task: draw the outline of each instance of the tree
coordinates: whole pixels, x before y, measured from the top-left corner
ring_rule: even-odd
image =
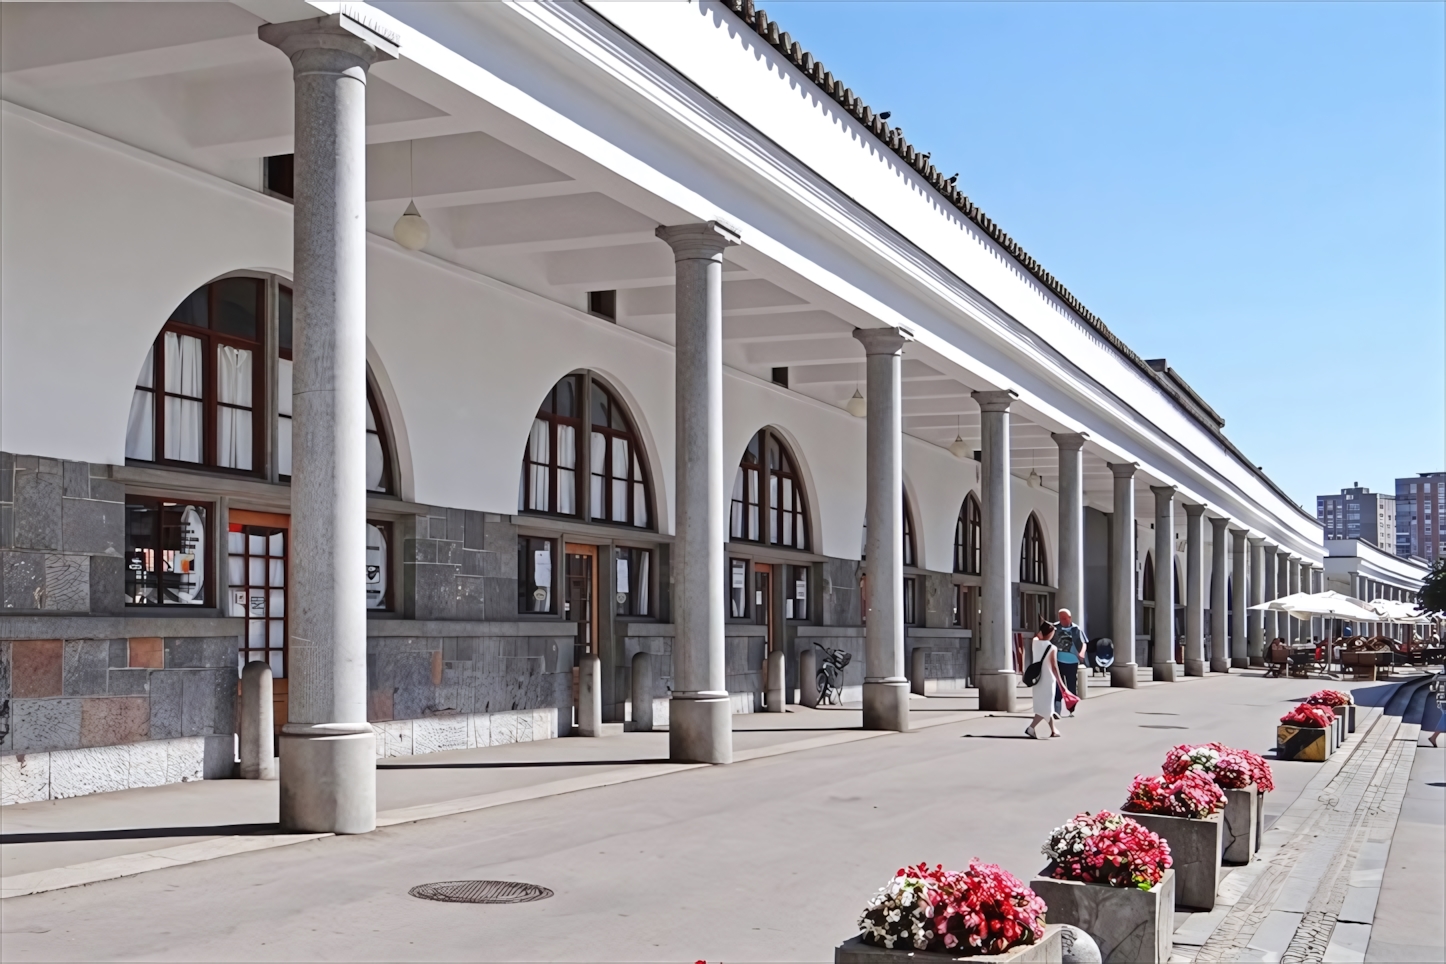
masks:
[[[1446,615],[1446,557],[1440,557],[1435,562],[1424,580],[1419,597],[1419,609],[1427,614],[1439,616]]]

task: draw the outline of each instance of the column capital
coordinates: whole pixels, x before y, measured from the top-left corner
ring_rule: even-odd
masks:
[[[971,392],[973,398],[980,407],[981,412],[1008,412],[1012,404],[1018,397],[1017,393],[1009,388],[1004,390],[976,391]]]
[[[366,67],[378,62],[397,59],[399,49],[396,41],[342,13],[336,13],[321,17],[294,21],[263,24],[258,29],[258,38],[278,48],[289,57],[293,58],[301,52],[312,50],[333,50],[352,57]]]
[[[1273,555],[1280,551],[1280,547],[1276,544],[1261,536],[1261,542],[1265,551],[1269,555]]]
[[[1162,498],[1173,499],[1178,490],[1176,486],[1170,485],[1160,485],[1162,486],[1151,485],[1149,490],[1158,498]]]
[[[1202,516],[1206,510],[1206,506],[1202,504],[1183,503],[1183,507],[1188,517]]]
[[[1232,535],[1238,539],[1244,536],[1248,536],[1250,531],[1249,528],[1233,527],[1228,530]]]
[[[725,248],[739,243],[740,237],[737,231],[717,221],[700,222],[669,226],[661,225],[656,228],[655,234],[672,248],[676,260],[709,260],[719,257]]]
[[[1115,478],[1120,479],[1132,479],[1138,468],[1138,463],[1130,462],[1125,463],[1107,463]]]
[[[1081,431],[1080,433],[1051,433],[1051,437],[1061,450],[1072,451],[1080,450],[1089,434]]]
[[[1262,548],[1266,542],[1265,536],[1247,535],[1247,540],[1253,547]]]
[[[1210,517],[1209,522],[1217,533],[1223,533],[1227,528],[1231,520],[1227,517]]]
[[[898,355],[906,344],[914,340],[914,334],[906,328],[884,327],[871,329],[854,328],[852,336],[862,344],[867,355]]]

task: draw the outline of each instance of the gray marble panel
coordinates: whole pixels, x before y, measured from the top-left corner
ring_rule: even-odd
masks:
[[[148,696],[150,670],[143,668],[110,668],[107,675],[107,696]]]
[[[228,667],[234,670],[237,662],[237,640],[227,637],[166,637],[164,641],[165,651],[165,665],[166,669],[191,668],[217,668]]]
[[[0,605],[5,609],[38,610],[43,608],[45,596],[45,555],[37,552],[0,551],[0,599]]]
[[[57,550],[61,548],[61,510],[62,480],[58,464],[53,460],[37,460],[37,470],[17,468],[14,479],[15,543],[17,547],[46,550]],[[39,469],[40,462],[55,466],[54,470],[44,471]]]
[[[62,472],[63,480],[63,497],[85,499],[90,497],[90,475],[88,462],[63,462]]]
[[[62,500],[62,546],[65,551],[115,556],[124,555],[124,503],[67,498]]]
[[[64,696],[85,696],[106,695],[108,688],[107,676],[110,664],[110,640],[65,640],[63,646],[62,669],[62,692]]]
[[[44,556],[45,584],[41,609],[65,612],[88,612],[90,607],[90,556],[64,553],[49,553]]]
[[[170,739],[182,737],[184,681],[184,671],[172,670],[151,671],[148,683],[151,709],[150,733],[151,739]]]
[[[16,753],[75,748],[80,746],[82,699],[55,698],[33,700],[29,699],[11,700],[11,709],[14,729],[13,749]]]

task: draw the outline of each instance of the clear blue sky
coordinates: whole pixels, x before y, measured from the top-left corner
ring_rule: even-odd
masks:
[[[1230,438],[1313,514],[1316,496],[1356,482],[1390,492],[1396,477],[1446,468],[1446,42],[1446,5],[1439,3],[1261,3],[1155,4],[758,1],[761,7],[877,111],[884,110],[947,176],[959,170],[961,188],[1144,358],[1163,357],[1225,417]]]

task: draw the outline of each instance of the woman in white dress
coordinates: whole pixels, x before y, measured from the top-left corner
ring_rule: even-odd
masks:
[[[1035,728],[1043,721],[1049,721],[1050,737],[1057,737],[1061,735],[1055,723],[1054,702],[1056,693],[1062,686],[1056,655],[1056,647],[1052,641],[1055,631],[1054,625],[1046,621],[1041,623],[1039,630],[1030,645],[1031,662],[1042,662],[1040,677],[1032,688],[1033,721],[1026,729],[1025,734],[1032,739],[1041,739]]]

